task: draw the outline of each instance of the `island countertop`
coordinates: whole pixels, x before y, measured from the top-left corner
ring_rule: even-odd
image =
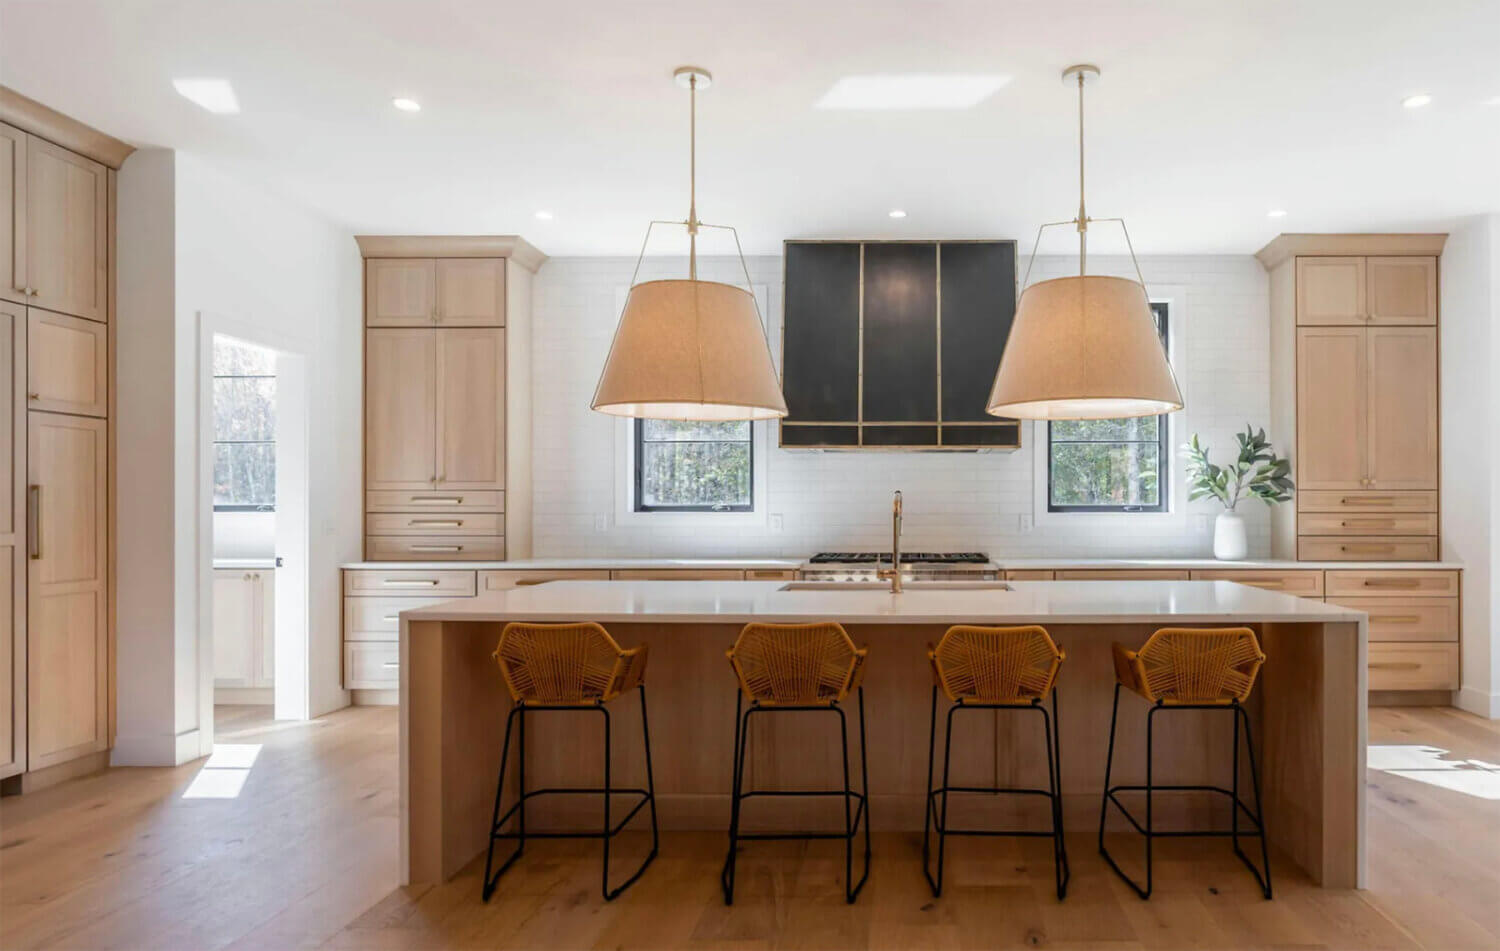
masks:
[[[847,624],[1035,623],[1108,624],[1153,623],[1168,620],[1180,624],[1218,624],[1242,622],[1364,622],[1365,613],[1340,606],[1222,581],[1006,582],[1008,589],[981,585],[908,584],[904,593],[833,583],[815,588],[799,582],[609,581],[560,581],[541,585],[498,591],[401,612],[402,622],[511,620],[541,622],[743,623],[753,620],[794,623],[834,619]]]

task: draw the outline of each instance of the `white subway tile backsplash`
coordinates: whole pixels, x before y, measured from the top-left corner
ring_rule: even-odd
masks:
[[[1212,526],[1213,503],[1198,501],[1172,517],[1121,516],[1107,525],[1055,516],[1032,524],[1037,486],[1029,432],[1019,451],[964,454],[892,452],[827,453],[779,450],[772,430],[767,468],[767,511],[781,516],[780,522],[715,528],[615,518],[617,424],[588,407],[615,325],[620,290],[628,286],[635,263],[632,258],[552,258],[540,270],[535,286],[533,351],[534,553],[540,557],[612,555],[683,556],[745,555],[798,556],[826,549],[885,549],[889,544],[890,491],[901,488],[906,502],[904,545],[909,549],[980,549],[998,556],[1202,556],[1210,550]],[[1196,432],[1223,457],[1234,447],[1234,434],[1248,422],[1261,426],[1269,422],[1269,307],[1266,275],[1253,256],[1151,256],[1140,260],[1148,285],[1186,291],[1173,325],[1187,407],[1175,422],[1177,436]],[[778,361],[782,268],[779,256],[749,258],[751,281],[769,288],[768,321]],[[1252,502],[1241,507],[1249,522],[1251,557],[1269,553],[1269,522],[1264,505]],[[701,278],[744,283],[738,259],[700,258]],[[1048,256],[1037,258],[1031,281],[1074,274],[1077,258]],[[686,261],[675,258],[650,258],[642,267],[640,280],[685,275]],[[1090,257],[1090,272],[1133,276],[1128,257]],[[1172,478],[1183,479],[1181,460],[1176,459]],[[595,529],[598,515],[605,515],[603,532]]]

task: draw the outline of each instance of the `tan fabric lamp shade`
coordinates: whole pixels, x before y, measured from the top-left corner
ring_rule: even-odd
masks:
[[[1107,276],[1075,276],[1039,282],[1024,289],[990,395],[986,412],[996,416],[1033,419],[1104,419],[1154,415],[1180,410],[1184,404],[1165,352],[1142,284],[1127,279]]]
[[[640,283],[631,288],[592,403],[593,409],[607,414],[630,417],[711,421],[772,419],[788,415],[755,302],[749,291],[729,284],[695,280],[663,280]]]

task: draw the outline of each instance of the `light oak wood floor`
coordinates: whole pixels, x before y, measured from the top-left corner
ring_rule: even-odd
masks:
[[[1500,948],[1500,725],[1443,708],[1372,710],[1369,787],[1370,889],[1364,892],[1319,890],[1281,863],[1273,902],[1263,902],[1223,842],[1169,842],[1158,847],[1157,892],[1148,903],[1136,899],[1106,870],[1086,828],[1069,837],[1074,880],[1065,904],[1050,896],[1050,853],[1045,842],[952,840],[944,898],[933,901],[920,874],[919,836],[877,834],[872,878],[855,907],[842,903],[842,854],[838,843],[753,843],[742,856],[736,905],[725,909],[716,889],[722,834],[666,834],[658,861],[632,889],[611,905],[599,900],[597,843],[535,842],[488,905],[478,899],[481,860],[443,887],[396,888],[396,715],[392,708],[353,708],[307,724],[270,723],[256,708],[220,708],[220,743],[261,747],[246,775],[205,785],[201,762],[175,769],[120,769],[0,803],[0,947],[119,948],[831,948]],[[235,798],[183,798],[190,787],[230,789],[244,778]],[[644,836],[621,838],[618,869],[640,853]]]

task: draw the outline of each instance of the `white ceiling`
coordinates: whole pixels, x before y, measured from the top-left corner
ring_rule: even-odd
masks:
[[[1458,216],[1500,209],[1500,105],[1483,104],[1500,93],[1500,3],[1495,0],[1182,0],[1175,2],[1096,0],[921,2],[914,0],[698,0],[506,0],[192,0],[0,1],[0,82],[132,143],[190,150],[285,194],[360,233],[520,233],[551,254],[635,253],[648,218],[682,218],[686,211],[686,96],[668,77],[680,63],[705,64],[718,80],[700,99],[699,210],[704,220],[738,225],[747,252],[770,252],[788,237],[1016,237],[1025,249],[1040,222],[1071,217],[1076,208],[1074,91],[1059,81],[1060,69],[1077,60],[1097,62],[1105,75],[1089,94],[1089,213],[1127,217],[1138,250],[1149,252],[1251,252],[1279,231],[1440,230]],[[843,75],[894,72],[1010,74],[1014,80],[972,110],[935,112],[829,112],[812,106]],[[172,77],[224,76],[238,91],[242,114],[213,116],[175,94]],[[395,94],[418,98],[424,110],[413,116],[390,107]],[[1403,110],[1401,98],[1422,91],[1434,97],[1427,109]],[[1059,233],[1043,249],[1066,250],[1069,236]],[[1090,249],[1122,249],[1102,233]]]

